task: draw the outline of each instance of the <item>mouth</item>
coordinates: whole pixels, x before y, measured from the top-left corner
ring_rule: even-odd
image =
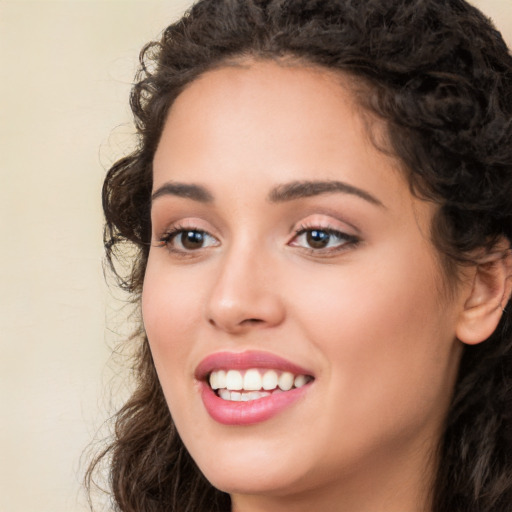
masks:
[[[275,416],[299,401],[307,392],[316,378],[311,372],[275,355],[262,352],[249,351],[241,353],[222,352],[210,355],[201,362],[196,370],[195,375],[200,384],[202,401],[207,412],[216,422],[227,425],[249,425],[265,421]]]
[[[222,370],[215,370],[210,373],[207,380],[210,387],[218,397],[224,400],[235,402],[244,402],[256,400],[302,387],[312,381],[313,376],[301,373],[297,374],[287,371],[282,371],[274,369],[253,368],[241,371],[236,369]]]

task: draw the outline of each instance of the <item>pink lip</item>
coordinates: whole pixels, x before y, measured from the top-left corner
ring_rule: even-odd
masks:
[[[309,390],[311,383],[289,391],[273,394],[267,397],[245,402],[234,402],[221,399],[210,387],[206,380],[211,371],[222,369],[234,369],[267,368],[291,372],[295,374],[312,375],[309,371],[284,359],[269,353],[253,351],[249,351],[241,353],[223,352],[213,354],[205,358],[198,366],[195,373],[196,378],[200,380],[201,396],[204,405],[209,415],[217,422],[227,425],[249,425],[259,423],[268,420],[296,402]]]
[[[209,373],[215,370],[226,369],[234,369],[241,370],[255,368],[265,368],[274,369],[282,371],[288,371],[295,374],[312,375],[310,371],[299,366],[271,353],[255,351],[240,352],[242,353],[228,352],[219,352],[208,356],[200,362],[195,372],[196,379],[201,380],[205,380]]]
[[[225,425],[233,425],[246,426],[262,422],[267,420],[278,414],[301,398],[309,390],[311,383],[305,385],[288,391],[251,401],[243,402],[235,402],[224,400],[217,396],[206,382],[201,382],[201,397],[204,405],[209,415],[216,421]]]

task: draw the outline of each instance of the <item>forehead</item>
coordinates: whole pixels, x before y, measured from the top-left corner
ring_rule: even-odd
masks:
[[[379,188],[375,178],[390,180],[390,172],[395,175],[391,181],[404,181],[397,160],[376,148],[371,136],[385,131],[384,122],[373,119],[359,107],[347,76],[320,68],[259,61],[224,67],[206,73],[190,84],[178,97],[170,109],[154,161],[154,187],[168,180],[203,182],[215,178],[215,183],[236,183],[241,180],[260,181],[267,179],[269,186],[284,181],[318,178],[329,180],[344,178],[356,186],[364,184],[371,188]]]

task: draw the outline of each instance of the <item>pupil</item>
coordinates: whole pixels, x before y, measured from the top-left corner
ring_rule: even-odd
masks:
[[[307,233],[307,241],[309,245],[313,248],[324,248],[328,243],[330,238],[329,234],[323,231],[313,230]]]
[[[200,248],[203,244],[204,238],[203,233],[196,231],[190,231],[182,233],[182,242],[183,246],[187,249],[195,249]]]

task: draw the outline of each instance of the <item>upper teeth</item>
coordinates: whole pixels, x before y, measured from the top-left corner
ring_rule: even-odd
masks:
[[[284,391],[288,391],[294,387],[298,388],[309,382],[310,377],[303,375],[295,375],[290,372],[279,372],[275,370],[253,369],[249,369],[245,371],[231,370],[226,371],[222,370],[213,371],[210,375],[209,380],[211,388],[215,390],[220,389],[225,389],[233,391],[243,390],[248,391],[273,390],[278,388]]]

